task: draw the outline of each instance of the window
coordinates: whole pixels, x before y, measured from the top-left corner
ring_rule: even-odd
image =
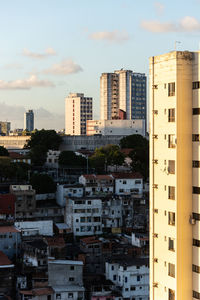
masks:
[[[175,213],[173,212],[168,212],[168,225],[171,225],[175,226]]]
[[[200,293],[199,293],[195,291],[193,291],[193,298],[200,299]]]
[[[193,194],[200,194],[200,187],[194,187],[193,185]]]
[[[200,247],[200,240],[193,239],[193,246]]]
[[[193,115],[199,115],[200,113],[200,108],[193,108]]]
[[[131,286],[130,289],[131,291],[135,291],[136,290],[135,286]]]
[[[200,168],[200,161],[193,161],[192,165],[194,169],[195,168]]]
[[[196,81],[192,83],[192,88],[195,89],[199,89],[200,87],[200,81]]]
[[[114,270],[114,266],[112,266],[111,269]]]
[[[175,264],[168,263],[168,275],[174,278],[175,278]]]
[[[56,299],[61,299],[61,294],[56,294]]]
[[[175,82],[171,82],[173,83],[168,83],[168,96],[175,96]]]
[[[73,298],[73,293],[68,293],[68,298]]]
[[[125,278],[125,283],[129,282],[128,281],[128,278],[126,276]]]
[[[70,270],[74,270],[74,266],[70,266]]]
[[[169,289],[168,292],[169,297],[167,298],[170,300],[175,300],[175,291],[171,289]]]
[[[123,184],[126,184],[126,180],[123,180]]]
[[[140,281],[140,276],[137,276],[137,281]]]
[[[141,184],[141,180],[135,180],[135,184]]]
[[[193,218],[198,221],[200,221],[200,214],[196,213],[193,213]]]
[[[175,200],[175,187],[173,186],[168,186],[168,199],[173,200]]]
[[[69,281],[72,282],[74,281],[74,277],[69,277]]]
[[[193,264],[192,267],[192,271],[198,273],[200,273],[200,267],[196,265]]]
[[[168,160],[168,173],[171,174],[175,174],[175,160]]]
[[[124,192],[124,189],[119,189],[119,192]]]
[[[192,137],[192,141],[199,142],[200,140],[200,135],[198,134],[193,134]]]
[[[175,148],[175,134],[171,134],[169,135],[168,136],[168,148]]]
[[[115,282],[116,278],[116,275],[113,275],[113,279]]]
[[[171,109],[168,109],[168,122],[175,122],[175,108]]]
[[[173,238],[169,238],[168,243],[168,249],[171,251],[175,251],[175,239]]]

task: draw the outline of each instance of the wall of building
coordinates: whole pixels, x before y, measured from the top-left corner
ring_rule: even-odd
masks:
[[[53,221],[51,220],[46,220],[42,221],[31,221],[15,222],[15,226],[22,231],[22,235],[24,236],[28,236],[35,235],[36,230],[37,231],[39,235],[49,236],[53,236]]]

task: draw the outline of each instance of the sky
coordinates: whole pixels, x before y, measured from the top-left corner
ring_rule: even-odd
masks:
[[[142,0],[138,1],[134,0],[0,0],[0,37],[1,41],[0,54],[0,121],[10,121],[12,129],[23,127],[23,115],[25,110],[33,109],[35,114],[35,127],[39,129],[43,128],[60,130],[64,128],[64,99],[71,92],[83,93],[89,97],[93,97],[94,108],[93,119],[99,119],[100,89],[100,75],[104,72],[111,72],[122,68],[148,74],[148,57],[165,53],[175,49],[180,50],[198,51],[200,47],[200,0],[183,1],[179,0],[167,0],[162,1]]]

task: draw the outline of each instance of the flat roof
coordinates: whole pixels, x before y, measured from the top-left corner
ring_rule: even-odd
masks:
[[[83,265],[83,262],[81,261],[65,260],[49,260],[48,263],[55,264],[59,264],[74,265]]]

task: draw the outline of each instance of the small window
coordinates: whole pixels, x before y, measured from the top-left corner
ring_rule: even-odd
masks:
[[[137,281],[140,281],[140,276],[137,276]]]
[[[171,109],[168,109],[168,122],[175,122],[175,108]]]
[[[169,135],[168,136],[168,148],[175,148],[176,144],[175,143],[175,134],[171,134]]]
[[[175,278],[175,264],[168,263],[168,275],[174,278]]]
[[[74,266],[70,266],[70,270],[74,270]]]
[[[74,281],[74,277],[69,277],[69,281],[72,282]]]
[[[168,292],[168,297],[169,295],[168,299],[171,300],[175,300],[175,291],[171,289],[169,289]]]
[[[199,115],[200,113],[200,108],[193,108],[193,115]]]
[[[193,218],[198,221],[200,221],[200,214],[196,213],[193,213]]]
[[[200,247],[200,240],[193,239],[193,246]]]
[[[126,180],[123,180],[123,184],[126,184],[127,183]]]
[[[173,238],[169,238],[168,243],[168,249],[171,251],[175,251],[175,239]]]
[[[192,267],[192,271],[198,273],[200,273],[200,267],[196,265],[193,264]]]
[[[73,293],[68,293],[68,298],[73,298]]]
[[[168,83],[168,96],[175,96],[175,82],[171,82],[173,83]]]
[[[197,142],[199,142],[200,140],[200,135],[198,134],[193,134],[192,137],[192,141]]]
[[[200,187],[194,187],[193,185],[193,194],[200,194]]]
[[[171,174],[175,174],[175,160],[168,160],[168,173]]]
[[[200,87],[200,81],[196,81],[192,83],[192,88],[195,89],[199,89]]]
[[[173,200],[175,200],[175,187],[173,186],[168,186],[168,199]]]
[[[168,225],[176,226],[175,225],[175,213],[173,212],[168,212]]]
[[[193,161],[192,165],[194,169],[195,168],[200,168],[200,161]]]

